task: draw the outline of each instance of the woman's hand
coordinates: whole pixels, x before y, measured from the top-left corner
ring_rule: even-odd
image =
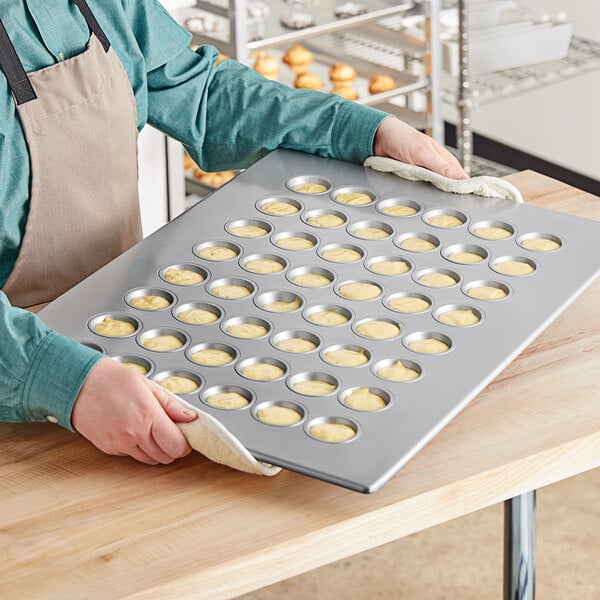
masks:
[[[102,451],[110,455],[130,456],[146,464],[169,464],[177,458],[187,455],[191,450],[184,436],[174,422],[191,422],[198,416],[157,385],[153,385],[140,374],[109,358],[101,360],[92,368],[77,397],[71,417],[73,427]]]
[[[374,153],[377,156],[392,158],[406,163],[423,167],[436,172],[444,176],[456,179],[467,179],[467,175],[456,158],[447,150],[433,139],[394,117],[387,117],[381,123],[376,132],[373,145]]]

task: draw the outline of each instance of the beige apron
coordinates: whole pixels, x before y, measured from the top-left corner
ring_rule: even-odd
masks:
[[[0,62],[11,87],[28,146],[31,172],[29,216],[17,261],[3,289],[13,305],[24,307],[52,300],[142,239],[137,184],[137,119],[135,101],[130,83],[120,61],[84,0],[74,0],[88,23],[91,33],[87,49],[78,55],[27,75],[0,22],[0,43]]]

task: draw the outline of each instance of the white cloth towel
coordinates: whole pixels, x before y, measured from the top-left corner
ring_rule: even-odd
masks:
[[[510,183],[502,179],[489,176],[478,176],[463,180],[457,180],[446,177],[422,167],[411,165],[389,158],[371,156],[364,161],[364,166],[383,172],[391,172],[402,178],[412,181],[426,181],[443,191],[461,194],[473,194],[484,197],[512,200],[519,203],[523,203],[523,199],[518,189]]]

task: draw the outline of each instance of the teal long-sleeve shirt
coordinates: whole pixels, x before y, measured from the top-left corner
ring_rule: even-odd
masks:
[[[277,146],[358,162],[371,155],[374,133],[386,114],[319,92],[294,90],[266,79],[231,59],[214,65],[219,52],[209,45],[192,52],[189,46],[190,34],[174,22],[156,0],[87,0],[90,7],[123,64],[135,94],[139,131],[147,122],[184,144],[189,153],[206,171],[246,167]],[[89,371],[102,355],[47,328],[35,315],[12,306],[0,291],[0,421],[55,421],[72,430],[71,412],[78,393]],[[75,4],[68,0],[0,0],[0,17],[27,72],[38,70],[83,52],[89,39],[88,27]],[[23,237],[29,209],[30,164],[26,143],[13,99],[4,76],[0,70],[0,287],[12,271]]]

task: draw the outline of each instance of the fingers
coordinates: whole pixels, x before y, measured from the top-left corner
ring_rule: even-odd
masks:
[[[195,420],[197,417],[197,413],[189,409],[172,394],[168,392],[162,387],[151,380],[145,379],[145,383],[147,384],[151,391],[171,420],[178,422],[189,422]]]
[[[153,458],[145,452],[145,451],[138,447],[134,447],[129,451],[129,455],[133,458],[142,463],[150,465],[156,465],[160,462]]]

